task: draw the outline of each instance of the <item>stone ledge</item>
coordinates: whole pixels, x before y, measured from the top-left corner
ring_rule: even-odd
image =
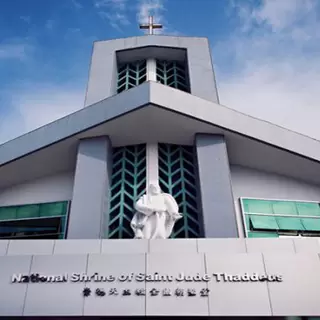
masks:
[[[280,239],[258,238],[254,239],[234,238],[227,238],[223,239],[215,238],[203,238],[199,239],[178,239],[156,240],[135,240],[125,239],[121,240],[97,239],[81,239],[77,240],[73,239],[59,240],[0,240],[0,256],[23,255],[39,255],[62,254],[89,254],[93,253],[112,254],[127,254],[150,253],[202,253],[225,254],[250,253],[320,253],[320,238],[295,238]]]

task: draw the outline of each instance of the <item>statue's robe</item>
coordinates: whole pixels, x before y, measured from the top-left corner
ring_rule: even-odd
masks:
[[[135,233],[135,238],[142,239],[165,239],[170,236],[175,223],[181,216],[178,211],[178,206],[174,198],[169,194],[162,193],[155,195],[145,195],[140,198],[135,205],[136,212],[131,222],[131,226]]]

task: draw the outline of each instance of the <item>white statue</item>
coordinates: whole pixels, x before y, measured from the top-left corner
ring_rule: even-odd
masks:
[[[175,222],[183,216],[178,211],[178,205],[174,198],[170,194],[162,193],[158,184],[150,184],[147,193],[138,200],[135,205],[136,212],[131,222],[131,226],[135,234],[135,239],[164,239],[169,238],[172,232]]]

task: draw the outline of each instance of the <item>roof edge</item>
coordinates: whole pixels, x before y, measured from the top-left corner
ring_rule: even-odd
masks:
[[[150,84],[148,82],[124,92],[105,99],[81,109],[62,118],[36,129],[0,145],[0,166],[43,148],[56,143],[67,138],[96,126],[102,123],[118,117],[135,110],[149,103],[150,99]]]
[[[119,38],[113,38],[105,40],[94,40],[93,42],[93,46],[95,43],[104,42],[109,42],[119,40],[123,40],[136,38],[151,37],[175,38],[194,39],[202,39],[208,42],[209,42],[209,38],[208,37],[204,37],[186,36],[175,36],[159,34],[160,35],[155,34],[153,35],[144,35],[134,36]]]

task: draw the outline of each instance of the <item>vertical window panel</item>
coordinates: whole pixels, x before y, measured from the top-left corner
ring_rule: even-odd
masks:
[[[113,164],[111,182],[109,213],[109,222],[107,234],[105,236],[108,238],[114,239],[133,238],[134,234],[131,228],[130,223],[135,212],[134,208],[134,204],[146,191],[146,145],[144,144],[125,147],[113,148]]]
[[[139,85],[147,81],[147,69],[146,60],[141,60],[139,61],[135,61],[135,62],[119,64],[118,66],[117,87],[117,93],[124,91]]]
[[[186,92],[190,92],[187,70],[185,64],[181,62],[175,61],[156,60],[156,67],[157,81],[163,84]]]
[[[197,204],[197,194],[195,172],[195,167],[192,146],[184,146],[169,144],[164,144],[160,143],[158,146],[159,183],[163,192],[171,194],[175,199],[179,207],[179,212],[181,212],[183,217],[176,222],[171,237],[174,238],[196,238],[200,236],[200,223],[199,212]]]

